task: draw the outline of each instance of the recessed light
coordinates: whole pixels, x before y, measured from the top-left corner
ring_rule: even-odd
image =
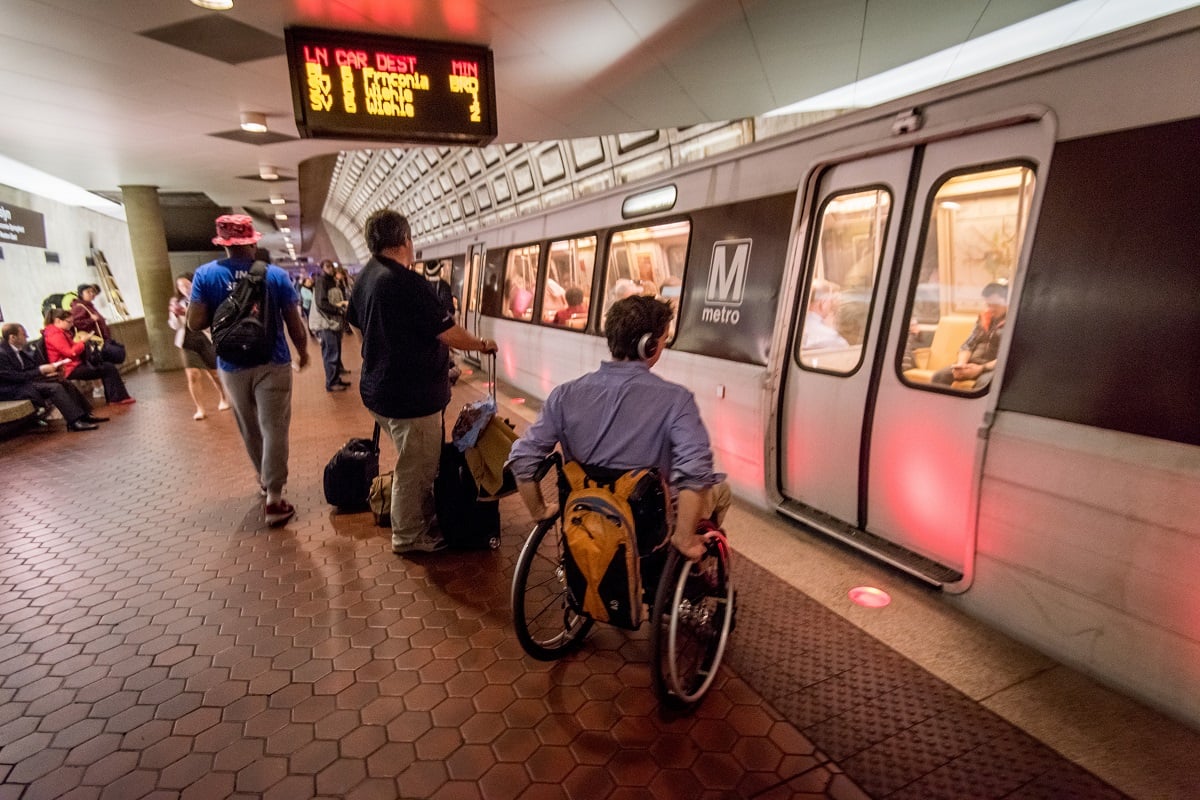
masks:
[[[232,8],[234,4],[233,0],[190,0],[193,4],[199,7],[210,10],[227,10]]]
[[[254,112],[241,112],[240,117],[240,126],[242,130],[254,133],[264,133],[268,130],[265,114]]]
[[[288,219],[288,215],[284,213],[278,213],[274,215],[276,220],[286,221]]]
[[[273,181],[279,178],[278,172],[276,167],[269,165],[260,165],[259,170],[260,179]]]
[[[286,203],[285,199],[282,195],[276,194],[272,194],[269,199],[269,202],[274,205],[282,205]]]

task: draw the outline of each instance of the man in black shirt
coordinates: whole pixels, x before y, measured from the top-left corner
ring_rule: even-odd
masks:
[[[450,399],[449,348],[494,353],[497,345],[491,340],[481,340],[458,325],[426,285],[426,279],[409,268],[415,258],[409,223],[403,215],[387,209],[373,213],[366,222],[365,234],[372,257],[355,282],[346,313],[347,321],[362,332],[362,369],[359,389],[365,406],[392,438],[397,451],[391,494],[392,546],[395,553],[433,552],[446,546],[432,528],[434,516],[432,490],[437,471],[443,438],[441,414]]]

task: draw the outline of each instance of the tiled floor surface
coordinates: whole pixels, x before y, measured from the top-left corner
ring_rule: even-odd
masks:
[[[524,656],[511,631],[508,596],[513,564],[530,522],[516,497],[503,500],[504,542],[498,552],[444,553],[401,560],[368,514],[334,515],[322,500],[322,466],[348,437],[366,435],[370,424],[355,391],[329,395],[314,368],[296,376],[289,497],[300,511],[290,525],[273,531],[264,525],[255,481],[229,411],[195,422],[180,372],[154,373],[145,368],[127,377],[137,405],[100,411],[113,417],[96,433],[25,433],[0,444],[0,798],[454,798],[1118,797],[1116,792],[747,560],[738,561],[740,611],[726,667],[698,712],[686,718],[662,716],[650,688],[647,636],[610,629],[595,631],[579,653],[551,665]],[[480,393],[471,375],[457,391],[452,410]]]

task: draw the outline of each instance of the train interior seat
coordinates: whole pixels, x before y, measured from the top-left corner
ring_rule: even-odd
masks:
[[[913,352],[915,367],[904,371],[905,380],[915,383],[928,383],[935,372],[954,363],[961,345],[969,336],[975,325],[976,316],[951,314],[942,316],[939,320],[929,347],[916,348]],[[969,383],[973,386],[973,381],[961,381],[956,383]],[[969,386],[957,386],[954,388],[972,388]]]

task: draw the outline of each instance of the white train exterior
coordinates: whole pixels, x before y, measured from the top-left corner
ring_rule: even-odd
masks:
[[[463,321],[500,344],[500,379],[538,398],[608,356],[600,325],[605,295],[619,270],[680,303],[676,338],[656,370],[693,390],[712,437],[717,459],[741,499],[797,520],[944,589],[945,602],[1200,729],[1200,255],[1200,11],[1193,10],[868,110],[852,113],[587,199],[424,248],[423,259],[449,259],[464,273]],[[988,281],[1008,286],[1008,316],[990,380],[931,383],[940,363],[985,312],[978,290]],[[594,246],[588,313],[571,326],[551,324],[548,271],[554,253]],[[834,284],[840,336],[822,348],[805,345],[819,291]],[[670,209],[623,219],[623,203],[657,189],[675,192]],[[684,227],[687,253],[639,249],[636,235]],[[509,302],[517,262],[533,281],[525,309]]]

